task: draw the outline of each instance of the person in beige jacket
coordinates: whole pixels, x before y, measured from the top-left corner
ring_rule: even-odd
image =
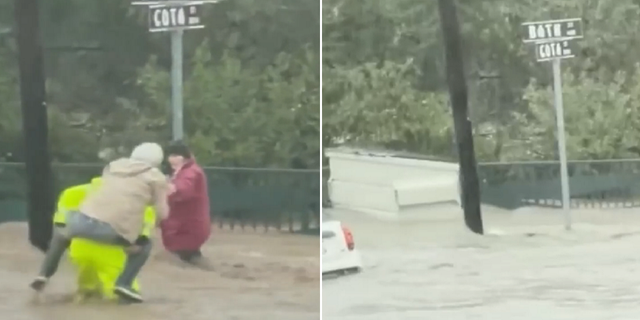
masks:
[[[129,158],[122,158],[109,163],[103,170],[101,185],[89,193],[77,211],[68,213],[66,227],[54,235],[38,276],[30,285],[36,291],[42,291],[49,280],[56,272],[62,256],[73,238],[83,238],[110,244],[121,245],[127,253],[127,261],[123,270],[115,285],[115,293],[123,299],[132,302],[143,302],[142,296],[132,288],[133,281],[150,256],[152,244],[149,239],[140,235],[144,221],[144,211],[147,206],[154,206],[159,222],[168,216],[167,198],[172,188],[159,168],[163,160],[163,150],[160,145],[153,143],[143,143],[136,147]]]

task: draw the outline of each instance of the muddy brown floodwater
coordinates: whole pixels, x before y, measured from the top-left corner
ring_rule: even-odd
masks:
[[[530,320],[627,320],[638,319],[640,314],[640,209],[609,209],[573,210],[574,220],[573,232],[564,231],[561,211],[552,209],[526,208],[510,212],[485,207],[483,211],[488,235],[483,237],[471,234],[464,229],[461,214],[453,209],[426,213],[421,221],[399,222],[381,222],[356,212],[333,211],[332,215],[347,223],[351,228],[365,264],[362,274],[323,281],[323,320],[414,320],[437,319],[456,320],[507,319]]]
[[[45,293],[36,298],[27,285],[36,272],[44,255],[28,245],[26,224],[19,223],[0,224],[0,278],[2,282],[0,297],[0,318],[15,320],[171,320],[243,320],[247,319],[264,320],[316,320],[320,318],[319,267],[319,238],[269,232],[216,230],[210,241],[203,249],[203,253],[212,260],[215,271],[207,272],[187,267],[174,260],[156,246],[153,256],[142,272],[140,278],[142,292],[146,300],[145,304],[127,306],[95,303],[77,304],[69,301],[68,296],[74,292],[73,267],[65,260],[59,273],[53,278]]]

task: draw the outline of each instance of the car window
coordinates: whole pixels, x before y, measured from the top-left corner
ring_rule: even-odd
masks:
[[[322,239],[327,239],[332,238],[336,236],[335,232],[331,231],[322,231]]]

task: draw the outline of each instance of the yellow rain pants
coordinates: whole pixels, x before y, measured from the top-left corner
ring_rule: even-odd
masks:
[[[105,244],[86,239],[77,238],[72,240],[68,255],[71,261],[76,267],[77,273],[78,299],[82,300],[90,296],[95,296],[114,301],[117,297],[114,293],[115,282],[123,269],[126,259],[126,254],[121,246]],[[100,179],[95,177],[89,184],[71,187],[64,191],[59,199],[58,210],[54,216],[54,223],[63,223],[66,212],[78,209],[79,205],[91,189],[99,187]],[[145,211],[144,215],[145,224],[141,234],[150,238],[156,222],[156,217],[154,209],[149,206]],[[136,278],[133,284],[133,289],[140,291],[139,284]]]

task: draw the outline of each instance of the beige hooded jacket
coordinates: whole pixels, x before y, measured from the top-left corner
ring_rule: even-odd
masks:
[[[145,207],[151,206],[155,208],[158,221],[165,219],[168,214],[167,194],[168,190],[168,183],[166,178],[158,168],[146,162],[128,158],[123,158],[109,163],[103,171],[101,186],[89,193],[79,209],[84,214],[97,220],[108,223],[125,239],[131,243],[135,242],[143,227]]]

